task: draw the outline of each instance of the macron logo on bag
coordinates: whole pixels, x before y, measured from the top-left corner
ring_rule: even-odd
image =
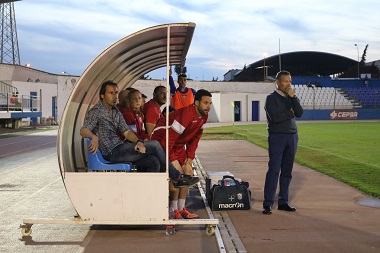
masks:
[[[221,203],[220,205],[219,203],[219,208],[231,209],[234,208],[244,208],[244,204],[242,203],[236,202],[238,203],[225,204]]]

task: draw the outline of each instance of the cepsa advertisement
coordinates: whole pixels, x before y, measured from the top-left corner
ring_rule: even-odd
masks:
[[[333,120],[353,120],[358,119],[358,111],[354,110],[335,110],[330,112],[330,119]]]

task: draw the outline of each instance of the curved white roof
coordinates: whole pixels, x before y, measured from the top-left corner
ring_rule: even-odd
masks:
[[[105,49],[87,68],[81,76],[67,103],[61,120],[58,134],[57,149],[59,165],[64,180],[64,172],[74,172],[85,168],[85,155],[82,140],[79,132],[84,122],[85,115],[89,108],[98,101],[98,95],[100,86],[104,81],[111,80],[118,83],[119,89],[123,89],[129,87],[143,75],[161,67],[167,66],[168,61],[172,65],[184,65],[195,27],[195,23],[176,23],[155,26],[134,33],[122,39]],[[168,47],[169,45],[169,57],[167,57]]]

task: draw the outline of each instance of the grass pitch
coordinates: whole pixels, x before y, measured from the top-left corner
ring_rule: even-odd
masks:
[[[380,198],[380,122],[326,122],[318,123],[298,121],[299,139],[299,144],[296,156],[296,162],[300,164],[333,177],[358,189],[366,193],[375,197]],[[242,139],[247,140],[257,145],[267,149],[267,133],[266,124],[254,124],[252,125],[240,125],[221,127],[205,128],[202,139]]]

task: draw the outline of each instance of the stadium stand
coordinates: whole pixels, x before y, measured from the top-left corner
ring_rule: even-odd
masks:
[[[345,88],[343,89],[349,98],[353,100],[357,100],[360,105],[364,108],[376,108],[380,107],[380,88],[366,87],[353,88],[349,87],[351,88]]]
[[[351,109],[355,107],[355,101],[352,101],[349,96],[346,96],[345,92],[340,89],[336,89],[332,87],[317,87],[313,86],[308,88],[307,85],[299,85],[295,84],[294,87],[296,93],[299,98],[304,109],[314,109],[318,110],[329,109]]]

